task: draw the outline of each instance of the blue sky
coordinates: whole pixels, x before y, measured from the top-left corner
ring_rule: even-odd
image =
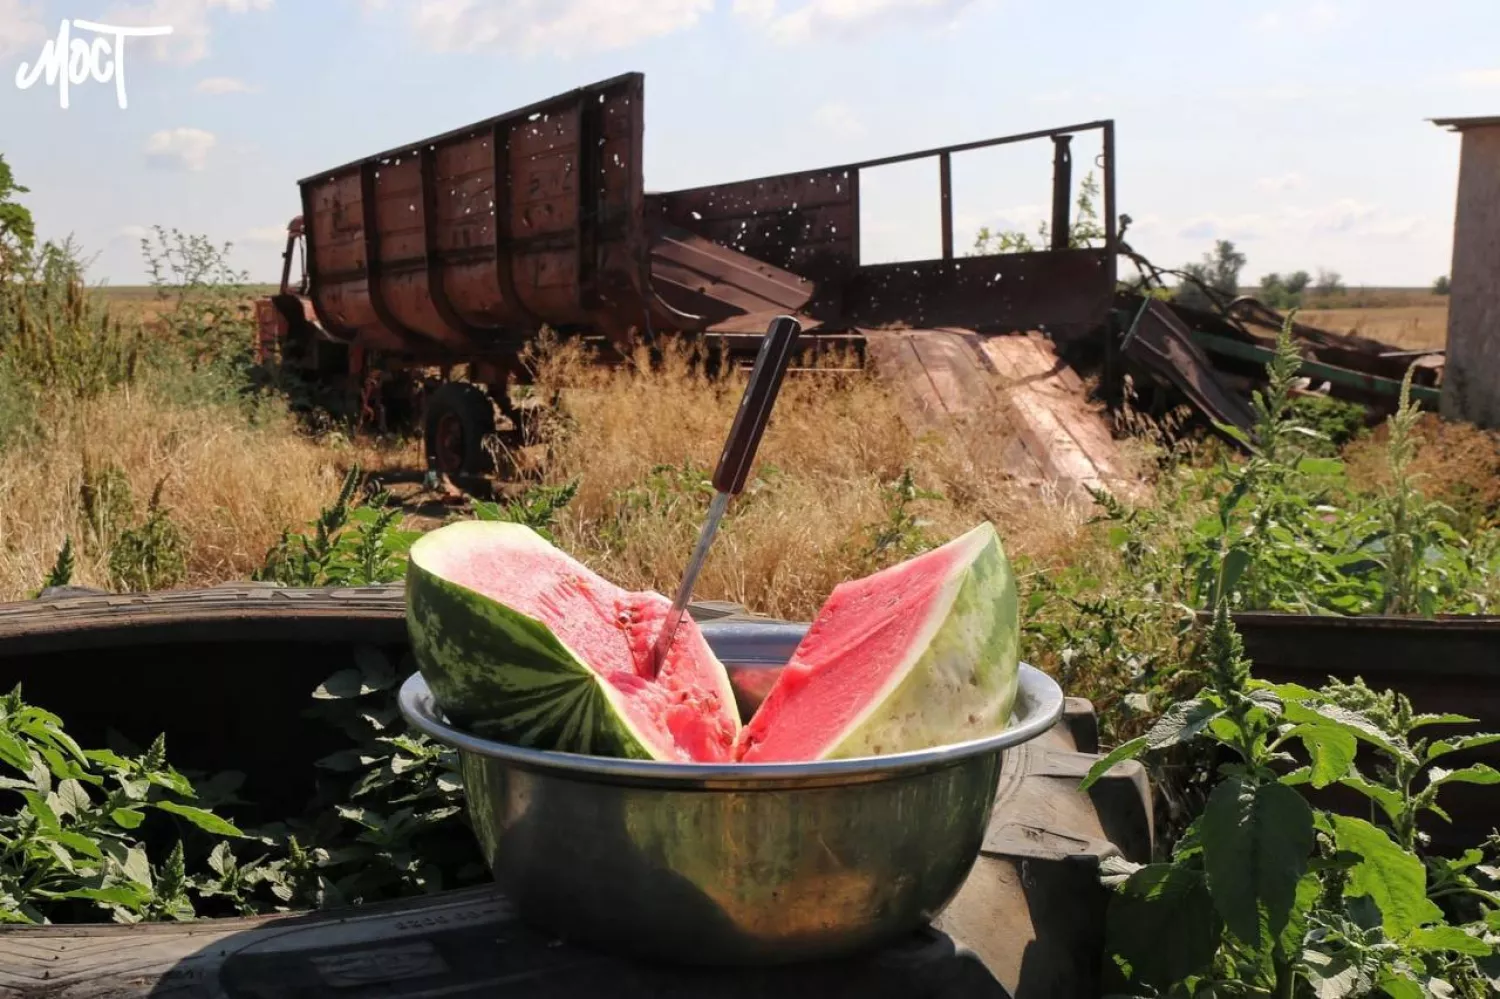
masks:
[[[1351,284],[1424,285],[1448,269],[1459,140],[1425,118],[1500,113],[1500,4],[1492,0],[1304,0],[1293,2],[950,0],[0,0],[0,144],[46,237],[72,235],[97,258],[91,276],[120,285],[145,281],[138,238],[155,223],[235,243],[234,261],[258,281],[277,278],[282,227],[299,210],[296,179],[349,160],[469,123],[626,70],[646,73],[646,185],[669,189],[808,168],[1098,118],[1116,119],[1119,209],[1133,216],[1132,245],[1163,266],[1195,259],[1218,237],[1233,239],[1248,257],[1246,280],[1272,270],[1334,268]],[[981,225],[1033,229],[1047,213],[1051,149],[1043,143],[955,159],[956,238],[962,247]],[[35,61],[62,18],[174,27],[171,37],[126,40],[128,109],[118,108],[113,84],[77,84],[64,111],[56,87],[15,85],[20,64]],[[936,165],[927,163],[866,177],[862,228],[868,261],[936,256],[938,244]],[[1095,150],[1075,150],[1075,177]]]

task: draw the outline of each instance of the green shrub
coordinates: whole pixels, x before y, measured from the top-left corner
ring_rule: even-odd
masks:
[[[111,587],[128,592],[145,592],[173,587],[183,582],[186,576],[186,538],[161,502],[162,483],[158,483],[150,501],[146,520],[142,524],[124,529],[110,546],[108,564]]]

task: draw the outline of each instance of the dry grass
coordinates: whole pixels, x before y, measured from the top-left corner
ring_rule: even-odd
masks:
[[[1335,332],[1355,333],[1404,349],[1442,348],[1446,343],[1448,311],[1446,298],[1431,296],[1435,300],[1429,303],[1386,307],[1355,307],[1332,309],[1307,309],[1299,312],[1297,318],[1301,322]]]
[[[1500,432],[1482,430],[1470,424],[1445,421],[1435,414],[1423,414],[1418,426],[1419,448],[1412,468],[1424,493],[1455,508],[1467,528],[1472,529],[1500,521]],[[1367,438],[1351,445],[1345,455],[1351,481],[1357,488],[1372,491],[1390,486],[1390,475],[1386,455],[1389,428],[1382,424]]]
[[[161,401],[148,385],[117,389],[96,399],[54,404],[43,415],[44,435],[0,452],[0,599],[23,599],[42,582],[66,536],[72,536],[78,554],[74,583],[107,588],[107,547],[91,531],[82,500],[86,474],[96,481],[110,468],[118,469],[129,483],[129,513],[115,520],[112,530],[140,521],[157,482],[164,481],[162,501],[187,538],[187,585],[205,585],[248,577],[285,526],[306,523],[339,486],[339,453],[299,437],[289,419],[252,428],[239,410],[175,406]]]
[[[921,436],[903,421],[903,406],[869,373],[788,378],[758,454],[756,482],[734,503],[702,573],[696,597],[738,602],[764,614],[809,619],[838,582],[874,571],[903,557],[896,548],[872,551],[871,536],[888,521],[895,501],[889,486],[909,468],[918,486],[939,492],[943,499],[912,502],[908,511],[931,522],[925,529],[933,540],[946,540],[988,518],[996,525],[1010,554],[1045,563],[1064,558],[1082,523],[1082,511],[1042,497],[1010,479],[1001,462],[1007,438],[986,420],[967,433]],[[693,371],[684,353],[672,352],[660,370],[647,371],[643,362],[612,372],[587,366],[576,347],[548,347],[536,361],[539,386],[563,392],[564,418],[545,433],[549,443],[538,471],[547,482],[579,481],[578,495],[558,520],[558,541],[620,585],[671,592],[686,564],[710,495],[694,491],[713,468],[744,385],[740,374],[712,381]],[[693,472],[661,472],[662,465]]]

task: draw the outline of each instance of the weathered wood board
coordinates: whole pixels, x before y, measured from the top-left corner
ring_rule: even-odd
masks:
[[[1010,431],[1003,462],[1020,480],[1053,483],[1061,493],[1087,499],[1086,487],[1129,493],[1134,485],[1101,411],[1087,402],[1085,388],[1075,372],[1058,358],[1050,341],[1041,335],[981,335],[965,329],[864,330],[869,355],[877,370],[904,393],[915,425],[925,429],[971,421],[988,408],[1002,413]]]

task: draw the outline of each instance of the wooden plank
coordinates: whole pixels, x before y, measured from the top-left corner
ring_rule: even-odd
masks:
[[[916,432],[933,429],[942,425],[949,416],[944,406],[942,398],[931,381],[912,345],[906,331],[868,330],[863,332],[866,338],[867,352],[877,371],[905,397],[912,408],[908,415],[910,424]]]
[[[1082,380],[1058,359],[1050,342],[1039,336],[982,337],[981,351],[1007,386],[1006,401],[1017,415],[1017,428],[1048,474],[1069,490],[1085,486],[1120,491],[1122,484],[1118,450],[1100,414],[1084,401]]]

